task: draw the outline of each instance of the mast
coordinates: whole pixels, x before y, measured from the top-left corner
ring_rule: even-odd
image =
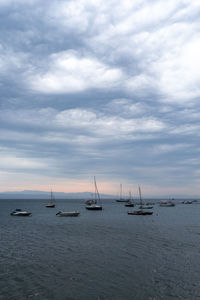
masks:
[[[120,200],[122,200],[122,184],[120,184]]]
[[[129,199],[130,203],[132,199],[131,192],[132,191],[129,191]]]
[[[51,196],[50,203],[53,203],[53,193],[51,189]]]
[[[140,186],[139,185],[139,190],[140,202],[140,206],[142,206],[142,199]]]
[[[100,198],[97,186],[96,181],[96,179],[94,175],[94,179],[95,191],[95,201],[96,203],[98,199],[99,203],[100,201],[101,203]]]

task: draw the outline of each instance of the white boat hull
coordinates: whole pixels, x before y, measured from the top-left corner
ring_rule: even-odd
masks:
[[[29,216],[33,214],[30,212],[22,211],[20,212],[12,212],[11,215],[14,216]]]

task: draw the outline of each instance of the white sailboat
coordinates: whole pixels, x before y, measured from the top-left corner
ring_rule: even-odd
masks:
[[[129,193],[129,199],[127,203],[126,202],[125,207],[134,207],[134,203],[132,201],[131,190]]]
[[[152,209],[153,207],[149,205],[144,205],[142,201],[142,198],[140,186],[139,185],[139,189],[140,203],[140,207],[138,208],[143,209]]]
[[[122,196],[122,184],[120,184],[120,195],[119,199],[116,200],[116,202],[129,202],[129,199],[124,199]]]
[[[148,209],[153,207],[148,206],[144,206],[142,202],[142,198],[140,186],[139,185],[139,189],[140,203],[140,210],[133,211],[129,211],[127,212],[129,216],[130,215],[151,215],[154,213],[151,211],[147,211],[143,209]]]
[[[48,208],[54,208],[55,206],[55,202],[54,204],[55,198],[53,194],[52,189],[51,191],[50,198],[50,202],[45,206]]]
[[[97,186],[95,176],[94,177],[94,182],[95,190],[95,194],[94,192],[95,197],[93,201],[88,203],[85,208],[89,210],[102,210],[102,207],[100,197]]]

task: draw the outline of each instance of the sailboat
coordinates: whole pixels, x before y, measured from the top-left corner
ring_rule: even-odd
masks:
[[[54,208],[55,206],[54,202],[55,200],[52,190],[50,196],[50,202],[45,206],[48,208]]]
[[[95,175],[94,178],[95,194],[94,192],[95,196],[93,201],[88,203],[85,208],[89,210],[102,210],[102,207],[100,197],[97,186],[96,181]]]
[[[138,208],[143,209],[151,209],[154,207],[147,205],[143,205],[141,191],[140,187],[139,185],[139,189],[140,203],[140,207]]]
[[[129,216],[130,215],[151,215],[154,213],[151,211],[146,211],[142,209],[147,208],[153,208],[149,206],[143,206],[141,192],[140,186],[139,185],[139,189],[140,203],[140,210],[134,211],[129,211],[127,212]]]
[[[120,198],[115,201],[118,202],[129,202],[129,199],[124,199],[122,196],[122,184],[120,184]]]
[[[125,207],[134,207],[134,202],[133,204],[132,199],[131,192],[129,192],[129,199],[127,203],[126,202]]]

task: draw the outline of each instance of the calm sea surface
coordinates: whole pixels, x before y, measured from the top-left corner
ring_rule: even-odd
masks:
[[[171,299],[191,300],[200,299],[200,204],[196,203],[190,205],[178,204],[174,207],[160,207],[156,203],[153,216],[135,216],[127,215],[127,211],[135,208],[126,208],[123,203],[117,203],[111,199],[103,201],[104,211],[86,211],[84,201],[78,200],[57,200],[55,209],[45,207],[46,200],[25,200],[0,200],[0,300],[21,300],[25,299],[42,300],[130,300],[166,300]],[[57,217],[55,213],[61,210],[69,211],[77,209],[81,212],[81,217]],[[14,217],[9,215],[16,207],[33,212],[31,217]]]

